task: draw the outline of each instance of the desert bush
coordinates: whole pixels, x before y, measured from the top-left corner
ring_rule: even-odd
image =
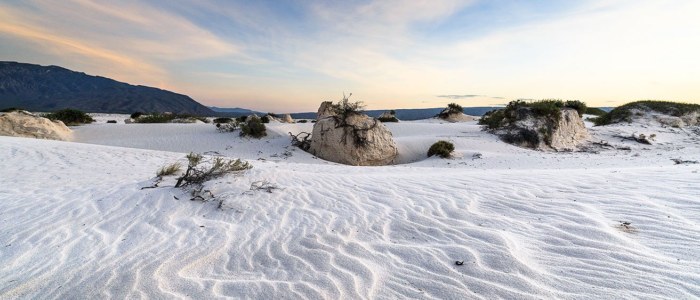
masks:
[[[175,187],[183,187],[193,185],[197,185],[201,186],[204,182],[232,173],[243,171],[252,168],[251,165],[238,159],[233,160],[220,157],[215,157],[204,163],[204,157],[200,154],[191,153],[186,156],[188,161],[188,165],[184,174],[178,178]]]
[[[220,118],[216,118],[211,121],[215,124],[230,123],[234,121],[232,118],[224,117],[218,117]]]
[[[456,103],[450,103],[443,111],[439,113],[438,117],[445,119],[449,117],[450,115],[459,114],[463,113],[463,107],[460,105]]]
[[[677,102],[663,101],[646,100],[642,101],[631,102],[615,108],[611,111],[599,117],[594,120],[596,126],[599,126],[623,122],[632,122],[633,110],[646,111],[653,111],[659,113],[678,117],[695,112],[700,112],[700,104],[683,103]]]
[[[180,172],[182,165],[179,163],[174,163],[169,165],[161,167],[161,169],[155,174],[159,177],[175,175],[176,173]]]
[[[266,132],[266,128],[264,124],[260,118],[256,117],[252,117],[246,122],[240,124],[241,131],[240,136],[247,136],[257,138],[261,138],[267,135]]]
[[[115,120],[109,120],[105,123],[115,124],[118,122]]]
[[[261,122],[266,124],[270,122],[270,117],[267,115],[266,115],[260,118],[260,120]]]
[[[429,157],[436,155],[441,157],[442,158],[448,158],[454,150],[455,148],[453,143],[446,141],[442,140],[433,144],[429,149],[427,155]]]
[[[581,116],[587,111],[587,107],[585,103],[581,101],[577,100],[568,100],[564,102],[564,107],[575,109],[578,113],[580,117]]]
[[[43,116],[47,118],[53,120],[58,120],[62,121],[65,125],[73,125],[88,124],[94,122],[94,119],[87,114],[79,110],[71,109],[63,109]]]
[[[479,119],[478,124],[481,125],[485,125],[487,129],[496,129],[501,127],[502,123],[505,118],[505,109],[499,109],[497,110],[493,110],[486,113]]]
[[[346,116],[353,113],[359,113],[363,112],[364,107],[365,107],[362,101],[350,102],[349,99],[352,94],[351,92],[348,96],[343,95],[343,99],[338,102],[339,103],[334,103],[331,107],[334,113],[344,118]]]
[[[172,114],[154,113],[153,114],[143,115],[133,120],[137,123],[168,123],[176,118],[176,115]]]
[[[297,120],[297,123],[306,123],[309,121],[307,120],[303,119],[301,120]]]
[[[399,122],[399,120],[394,116],[390,116],[392,117],[382,117],[378,118],[379,121],[384,123],[389,122]]]
[[[241,123],[242,123],[246,121],[247,117],[248,116],[243,115],[245,116],[240,116],[234,119],[238,122]]]
[[[145,114],[141,112],[135,112],[130,115],[131,120],[132,119],[136,119],[142,116],[143,115]]]
[[[218,132],[222,133],[229,132],[233,132],[239,128],[239,126],[237,122],[232,122],[230,123],[216,123],[215,125],[216,127]]]

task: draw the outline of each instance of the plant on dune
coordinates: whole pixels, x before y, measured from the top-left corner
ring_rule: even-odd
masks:
[[[8,107],[10,108],[5,108],[1,110],[0,111],[2,113],[6,113],[18,111],[22,111],[25,109],[14,107]]]
[[[593,115],[597,116],[601,116],[606,114],[607,113],[603,110],[599,108],[591,107],[587,107],[589,108],[586,108],[585,114]]]
[[[365,106],[362,101],[350,102],[349,99],[352,95],[351,92],[347,97],[344,93],[342,99],[338,103],[334,103],[331,107],[332,110],[335,114],[344,118],[351,114],[358,113],[362,113]]]
[[[161,169],[155,174],[159,177],[168,176],[174,175],[180,171],[182,166],[180,163],[174,163],[169,165],[161,167]]]
[[[577,110],[579,116],[583,116],[584,112],[585,114],[587,110],[587,106],[584,102],[577,100],[568,100],[564,102],[564,107],[571,108]]]
[[[178,178],[175,187],[184,187],[193,185],[200,186],[205,182],[228,174],[243,171],[252,168],[250,164],[239,159],[226,159],[222,157],[214,157],[205,163],[204,158],[201,154],[191,153],[186,156],[188,163],[187,168],[183,175]]]
[[[131,120],[132,119],[136,119],[142,116],[143,115],[145,114],[141,112],[135,112],[130,115]]]
[[[176,118],[176,115],[172,114],[158,113],[152,113],[154,114],[142,115],[135,119],[133,120],[137,123],[168,123]]]
[[[450,103],[443,111],[438,114],[438,117],[443,119],[447,119],[450,115],[460,114],[464,112],[463,107],[460,105],[456,103]]]
[[[73,125],[88,124],[94,122],[93,118],[87,114],[79,110],[71,109],[63,109],[43,116],[51,120],[58,120],[62,122],[67,125]]]
[[[239,136],[247,136],[255,138],[261,138],[267,135],[265,126],[261,119],[255,116],[252,116],[245,122],[240,125],[241,131]]]
[[[651,111],[676,117],[679,117],[696,112],[700,112],[700,104],[682,103],[678,102],[664,101],[646,100],[642,101],[631,102],[615,108],[611,111],[593,120],[596,126],[600,126],[623,122],[631,122],[635,112],[635,110],[640,112]]]
[[[239,124],[236,122],[231,122],[229,123],[216,123],[215,127],[216,127],[218,132],[222,133],[229,132],[233,132],[239,128]]]
[[[436,155],[442,158],[449,158],[454,150],[455,149],[454,144],[448,141],[441,140],[433,144],[429,149],[427,154],[429,158],[430,157]]]
[[[218,118],[214,118],[212,122],[216,124],[229,123],[230,123],[234,121],[232,118],[224,117],[220,117]]]

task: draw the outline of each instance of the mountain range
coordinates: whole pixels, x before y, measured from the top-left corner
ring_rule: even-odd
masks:
[[[129,84],[98,76],[93,76],[56,66],[44,66],[14,62],[0,62],[0,108],[16,107],[32,111],[53,111],[65,108],[71,108],[89,112],[114,113],[153,112],[169,112],[205,116],[216,115],[213,111],[188,96],[156,88]]]

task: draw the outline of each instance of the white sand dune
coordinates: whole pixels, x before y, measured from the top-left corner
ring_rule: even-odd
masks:
[[[270,137],[257,141],[214,132],[212,125],[188,124],[115,126],[105,123],[74,128],[78,143],[0,137],[0,221],[0,298],[222,298],[349,298],[534,299],[549,298],[586,299],[621,298],[688,299],[700,297],[700,199],[700,164],[676,165],[669,158],[700,159],[700,140],[696,133],[676,129],[618,126],[596,129],[594,136],[632,149],[602,151],[598,154],[537,152],[506,145],[473,124],[442,124],[423,122],[389,124],[407,164],[382,167],[350,167],[324,162],[289,146],[286,132],[310,131],[311,124],[270,124]],[[166,186],[146,190],[159,166],[178,160],[189,150],[248,159],[255,167],[241,176],[227,176],[205,186],[224,202],[221,210],[215,202],[190,201],[185,191]],[[441,138],[457,144],[457,159],[421,158],[428,146]],[[638,133],[656,131],[658,143],[650,146],[612,138],[614,134]],[[271,192],[250,192],[250,183],[265,180],[280,188]]]

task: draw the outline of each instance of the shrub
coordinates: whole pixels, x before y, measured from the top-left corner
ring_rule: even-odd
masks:
[[[266,132],[266,128],[264,124],[259,117],[251,117],[248,121],[240,124],[241,130],[240,136],[248,136],[256,138],[261,138],[267,135]]]
[[[261,119],[260,117],[261,122],[266,124],[270,122],[270,117],[267,115],[263,116]]]
[[[85,113],[79,110],[71,109],[63,109],[43,116],[47,118],[53,120],[58,120],[62,121],[65,125],[73,125],[88,124],[94,122],[94,119]]]
[[[463,107],[460,105],[456,103],[451,103],[437,116],[443,119],[445,119],[449,117],[449,115],[458,114],[464,113],[463,112]]]
[[[344,118],[348,115],[354,113],[359,113],[363,112],[364,106],[363,102],[359,101],[355,102],[350,102],[348,97],[352,96],[352,92],[347,96],[343,95],[343,99],[338,102],[332,105],[332,109],[334,113]]]
[[[143,115],[145,114],[141,112],[135,112],[130,115],[131,120],[132,119],[136,119],[142,116]]]
[[[215,124],[230,123],[234,121],[232,118],[224,117],[219,117],[221,118],[216,118],[211,121]]]
[[[664,114],[679,117],[694,112],[700,112],[700,104],[681,103],[677,102],[645,100],[633,102],[617,107],[611,111],[599,117],[594,120],[596,126],[600,126],[605,125],[622,122],[632,122],[632,110],[648,111],[652,111]]]
[[[216,123],[216,127],[218,132],[222,133],[227,132],[233,132],[239,128],[237,127],[239,127],[237,122],[232,122],[230,123]]]
[[[307,120],[303,119],[301,120],[297,120],[297,123],[306,123],[309,121]]]
[[[168,123],[173,120],[177,118],[177,116],[173,114],[157,113],[153,113],[155,114],[143,115],[133,120],[137,123]]]
[[[597,116],[601,116],[606,114],[607,113],[603,110],[599,108],[591,107],[587,107],[589,108],[586,108],[585,114],[593,115]]]
[[[156,175],[159,177],[174,175],[180,171],[182,167],[180,163],[174,163],[163,167],[158,171]]]
[[[479,119],[478,124],[481,125],[485,125],[489,129],[496,129],[501,127],[504,119],[505,119],[505,115],[506,109],[499,109],[497,110],[493,110],[486,113]]]
[[[115,120],[109,120],[105,123],[115,124],[118,122]]]
[[[192,185],[201,185],[205,182],[212,179],[217,178],[230,173],[242,171],[252,168],[252,166],[246,162],[241,161],[240,159],[232,160],[221,157],[215,157],[209,161],[208,166],[202,166],[204,159],[201,154],[190,153],[186,157],[188,161],[188,165],[184,174],[178,178],[175,187],[182,187]]]
[[[578,100],[569,100],[565,102],[564,103],[564,107],[571,108],[577,110],[577,111],[580,117],[581,116],[587,111],[587,107],[585,103]]]
[[[427,154],[429,158],[430,157],[436,155],[440,156],[442,158],[448,158],[454,150],[455,149],[454,145],[450,142],[442,140],[433,144],[429,149]]]
[[[399,122],[399,120],[394,116],[390,116],[392,117],[382,117],[378,118],[379,121],[384,123],[389,122]]]
[[[248,116],[240,116],[235,119],[235,120],[239,122],[240,123],[242,123],[246,121],[247,117]]]

